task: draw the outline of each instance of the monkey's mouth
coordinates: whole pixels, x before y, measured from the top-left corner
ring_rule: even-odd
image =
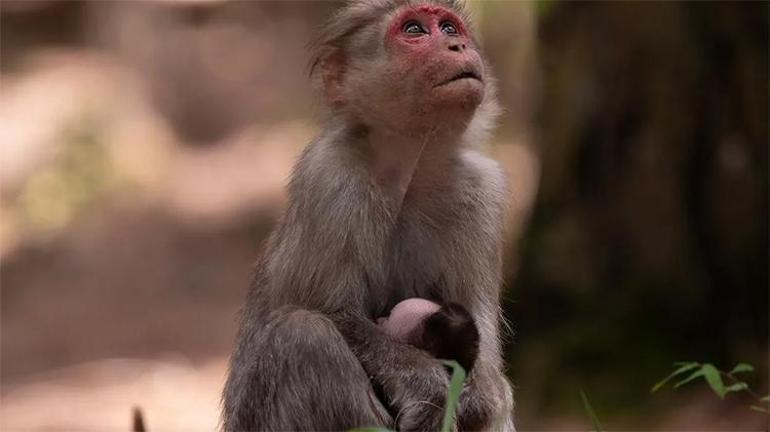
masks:
[[[478,73],[474,71],[470,70],[464,70],[454,75],[450,78],[438,84],[433,87],[438,87],[457,81],[467,79],[471,79],[476,80],[481,82],[482,80]]]

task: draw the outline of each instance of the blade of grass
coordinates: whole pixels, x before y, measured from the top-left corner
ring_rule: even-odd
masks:
[[[699,377],[703,376],[703,371],[702,367],[696,370],[686,378],[674,384],[674,388],[677,389],[683,385],[694,380]]]
[[[725,388],[724,389],[724,393],[725,395],[731,392],[737,392],[744,391],[749,389],[748,384],[744,382],[737,382]]]
[[[682,362],[674,364],[680,367],[665,378],[654,385],[651,390],[651,393],[654,393],[662,387],[669,381],[676,376],[688,371],[696,368],[701,365],[696,362]]]
[[[724,399],[726,393],[724,384],[719,373],[718,369],[711,364],[707,363],[702,366],[702,370],[704,378],[708,384],[714,392],[720,399]]]
[[[465,370],[455,361],[447,361],[445,360],[441,362],[452,369],[452,375],[447,393],[445,411],[441,429],[441,432],[450,432],[455,419],[455,413],[460,394],[462,390],[466,374]]]
[[[584,408],[591,422],[595,432],[602,432],[603,429],[584,391],[582,389],[580,393]]]
[[[728,371],[728,375],[732,375],[738,373],[747,372],[751,372],[755,369],[751,365],[744,363],[738,363],[729,373]]]

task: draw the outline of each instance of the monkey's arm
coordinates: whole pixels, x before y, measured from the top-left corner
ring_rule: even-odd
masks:
[[[476,323],[486,323],[479,328],[481,340],[479,354],[474,367],[469,376],[465,387],[461,395],[458,407],[458,424],[460,430],[473,430],[488,429],[508,432],[515,431],[513,420],[513,395],[511,387],[504,373],[503,361],[500,353],[498,332],[497,328],[489,325],[497,321],[498,317],[496,308],[491,307],[476,316]]]
[[[455,274],[455,279],[463,281],[458,287],[458,298],[472,313],[480,335],[479,355],[469,376],[458,405],[458,419],[460,430],[492,429],[509,432],[515,430],[513,423],[513,396],[511,386],[504,373],[504,363],[501,353],[500,329],[502,321],[499,297],[502,282],[503,216],[506,198],[509,194],[503,173],[495,162],[475,151],[469,151],[462,156],[467,175],[464,193],[459,195],[465,199],[465,207],[453,237],[457,243],[454,249],[458,251],[448,267],[452,269],[461,269],[462,274]]]
[[[333,319],[374,384],[381,387],[389,405],[396,411],[391,413],[397,420],[397,429],[402,431],[417,430],[438,430],[442,419],[449,378],[441,362],[425,352],[410,345],[397,341],[386,334],[373,323],[357,313],[341,312],[332,315]]]

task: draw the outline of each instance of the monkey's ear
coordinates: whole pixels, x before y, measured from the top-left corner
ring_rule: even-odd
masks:
[[[330,105],[337,106],[345,102],[342,89],[346,63],[344,53],[339,49],[332,50],[320,60],[320,68],[322,83],[325,95]]]

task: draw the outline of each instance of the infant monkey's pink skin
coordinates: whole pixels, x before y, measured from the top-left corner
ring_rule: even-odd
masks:
[[[400,302],[392,309],[389,317],[378,319],[378,324],[384,332],[401,341],[426,351],[438,359],[455,360],[467,371],[471,370],[478,356],[479,334],[472,315],[461,305],[454,303],[449,303],[442,306],[431,301],[419,298],[410,298]]]
[[[427,317],[434,313],[439,311],[440,307],[439,305],[431,301],[419,298],[409,298],[398,303],[391,311],[389,317],[385,318],[379,318],[378,323],[386,333],[404,342],[409,342],[409,337],[412,332],[418,328]]]

